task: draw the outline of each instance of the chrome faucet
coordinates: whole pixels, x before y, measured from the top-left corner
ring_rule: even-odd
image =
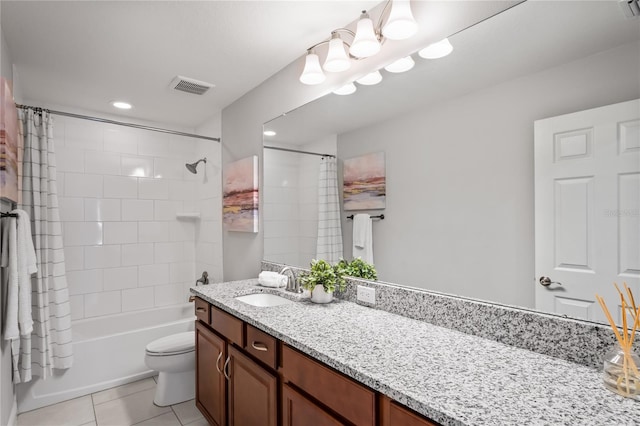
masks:
[[[200,283],[204,285],[205,285],[209,284],[208,273],[207,271],[203,271],[201,278],[200,277],[197,281],[196,279],[196,286]]]
[[[290,266],[285,266],[279,273],[284,275],[288,272],[290,272],[292,276],[288,276],[287,285],[285,289],[287,291],[298,293],[302,292],[301,291],[295,272]]]

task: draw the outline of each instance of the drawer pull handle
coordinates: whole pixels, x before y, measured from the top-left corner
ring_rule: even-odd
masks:
[[[256,350],[261,351],[267,352],[268,351],[268,347],[263,343],[254,341],[252,343],[252,348]]]
[[[230,355],[226,360],[224,365],[223,368],[223,372],[226,379],[230,381],[230,376],[229,376],[227,368],[229,364],[230,359]]]
[[[196,312],[206,312],[206,308],[202,307],[197,307],[196,310]]]
[[[219,362],[222,357],[223,353],[221,352],[220,352],[217,358],[216,363],[216,368],[218,372],[218,373],[222,374],[222,372],[219,366]]]

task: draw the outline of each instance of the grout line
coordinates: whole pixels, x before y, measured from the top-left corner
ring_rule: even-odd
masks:
[[[91,394],[90,396],[92,404],[92,408],[94,417],[94,421],[96,425],[96,426],[98,425],[96,412],[95,405],[93,397],[94,394]]]
[[[151,390],[154,387],[149,387],[151,388],[143,389],[123,395],[117,397],[97,404],[93,403],[93,405],[95,409],[96,404],[97,405],[102,405],[116,400],[125,398],[135,394]],[[110,390],[120,387],[146,380],[147,379],[142,379],[138,381],[125,384],[106,389],[102,391],[96,392],[94,394],[91,394],[92,399],[92,403],[93,401],[93,395],[96,393],[104,392]],[[154,386],[158,384],[156,383],[155,382]]]
[[[169,411],[147,419],[142,420],[139,422],[133,424],[130,426],[134,426],[139,424],[156,418],[167,414],[173,411]],[[179,418],[178,421],[179,423]],[[175,416],[175,413],[174,414]],[[176,417],[177,419],[177,416]]]
[[[171,412],[173,412],[178,421],[180,425],[184,426],[184,425],[177,414],[174,409],[174,405],[177,405],[175,404],[170,406],[171,410]]]

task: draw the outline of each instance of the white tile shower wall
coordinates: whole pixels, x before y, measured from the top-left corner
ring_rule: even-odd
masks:
[[[318,208],[318,181],[321,157],[316,155],[298,154],[268,149],[264,151],[265,172],[264,229],[265,247],[265,260],[278,259],[278,263],[306,266],[316,255]],[[331,135],[321,140],[300,146],[286,146],[288,148],[312,152],[336,155],[336,135]]]
[[[199,221],[185,220],[170,224],[169,235],[170,241],[179,241],[195,233],[195,247],[196,269],[190,276],[199,278],[204,270],[208,272],[210,282],[220,282],[224,280],[223,273],[222,250],[222,199],[221,194],[222,170],[219,143],[199,140],[197,144],[198,156],[189,162],[194,162],[206,156],[208,162],[199,164],[196,175],[188,173],[188,177],[193,181],[199,183],[195,187],[196,204],[193,210],[201,213],[201,217]],[[183,276],[187,274],[186,266],[174,263],[171,270],[171,276]],[[216,132],[216,129],[204,129],[205,133]],[[195,279],[191,283],[195,285]]]
[[[222,261],[220,211],[220,148],[219,143],[63,117],[55,117],[54,126],[60,186],[59,200],[63,225],[67,274],[71,299],[72,319],[79,319],[186,302],[188,295],[187,288],[196,280],[196,259],[199,269],[206,266],[217,280],[222,280]],[[187,162],[192,162],[203,156],[208,157],[206,174],[191,175],[183,165]],[[184,211],[202,211],[202,221],[184,221],[176,218],[176,214]]]

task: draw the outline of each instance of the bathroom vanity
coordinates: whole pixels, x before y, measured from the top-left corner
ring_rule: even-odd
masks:
[[[197,387],[196,404],[211,424],[264,424],[273,425],[322,424],[386,425],[565,424],[632,425],[640,419],[640,403],[617,396],[603,388],[598,369],[556,358],[339,299],[328,305],[317,305],[301,300],[279,306],[259,307],[242,302],[236,297],[260,292],[277,293],[286,298],[297,297],[279,290],[259,288],[255,279],[191,288],[196,300]]]

